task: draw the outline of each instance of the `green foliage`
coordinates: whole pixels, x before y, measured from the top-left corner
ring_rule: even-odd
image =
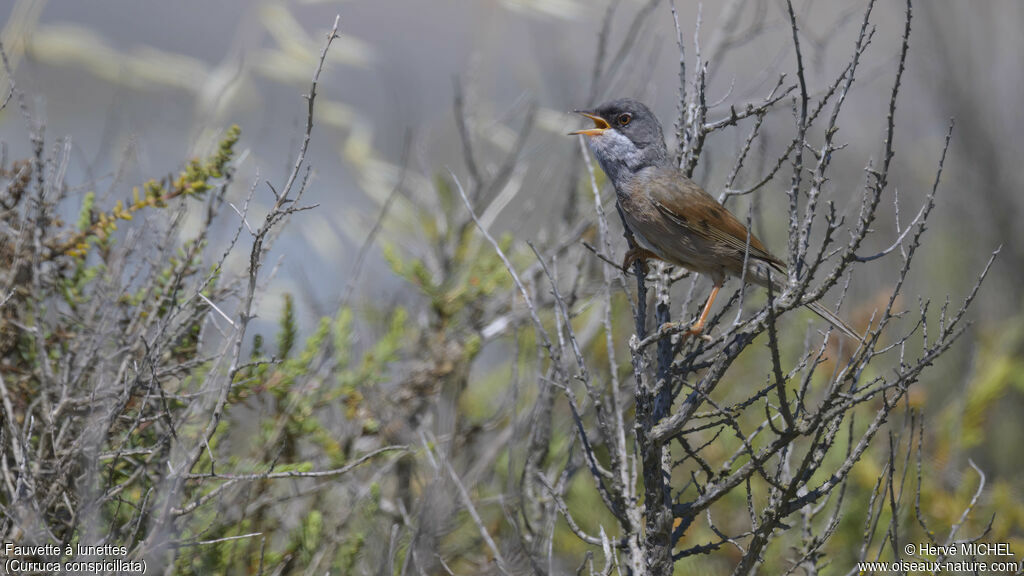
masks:
[[[138,455],[158,463],[168,456],[170,440],[197,437],[198,421],[187,420],[192,396],[214,367],[198,354],[209,307],[189,289],[200,287],[204,296],[222,298],[216,270],[203,278],[205,238],[201,235],[179,243],[154,247],[140,241],[117,247],[118,224],[131,225],[135,214],[149,208],[155,221],[163,217],[173,231],[176,215],[165,209],[175,198],[199,197],[230,176],[238,128],[229,129],[213,157],[188,163],[174,182],[145,184],[149,197],[116,202],[108,209],[100,208],[96,193],[90,190],[78,198],[42,199],[30,208],[25,207],[34,166],[45,166],[44,157],[12,164],[12,171],[0,167],[0,187],[5,189],[0,219],[0,281],[9,291],[0,310],[0,379],[5,386],[6,411],[18,422],[43,422],[60,428],[26,427],[20,440],[33,456],[34,482],[90,497],[109,494],[86,506],[94,516],[88,527],[109,526],[118,543],[133,548],[144,535],[138,532],[141,515],[151,514],[156,493],[164,482],[160,475],[140,474]],[[53,535],[66,542],[81,541],[83,524],[70,520],[76,510],[67,497],[50,499],[33,512]],[[43,242],[9,242],[8,230],[38,228]],[[50,170],[37,171],[39,187],[57,186]],[[20,499],[0,490],[0,506],[9,511]],[[77,211],[77,218],[66,224],[58,214]],[[164,426],[176,418],[184,423],[169,433]],[[214,435],[208,449],[217,451],[220,438]],[[71,438],[71,448],[54,444]]]
[[[294,312],[294,302],[291,294],[286,293],[284,296],[284,304],[282,313],[279,323],[279,329],[277,337],[278,357],[282,359],[288,358],[295,343],[296,334],[298,329],[296,323]]]
[[[166,208],[169,202],[179,197],[200,197],[213,187],[212,181],[224,178],[230,174],[229,165],[234,153],[234,148],[240,136],[240,127],[231,126],[220,143],[216,154],[204,161],[196,159],[190,160],[175,179],[164,181],[150,180],[143,184],[143,195],[136,186],[129,202],[118,200],[109,212],[95,212],[95,194],[91,192],[85,195],[79,214],[76,233],[54,246],[53,257],[64,255],[83,257],[88,253],[90,241],[103,248],[108,248],[119,221],[131,221],[137,212],[149,208]]]
[[[291,547],[297,550],[300,565],[306,566],[310,565],[313,556],[316,552],[321,544],[321,539],[323,531],[323,518],[320,511],[314,509],[308,515],[302,523],[296,535],[296,540]]]
[[[263,336],[260,334],[255,334],[253,338],[252,351],[251,349],[250,358],[257,359],[263,356]]]
[[[237,374],[227,417],[210,442],[212,454],[220,454],[218,461],[227,462],[233,472],[258,474],[267,470],[266,462],[274,460],[273,472],[304,472],[343,466],[348,462],[350,446],[342,443],[331,423],[332,408],[341,398],[347,418],[359,422],[362,434],[375,434],[379,423],[363,400],[363,393],[388,377],[391,365],[400,359],[409,341],[408,317],[403,307],[393,310],[382,335],[358,354],[353,351],[353,326],[356,320],[350,308],[341,309],[335,318],[322,318],[309,336],[300,339],[294,300],[288,295],[274,336],[279,346],[276,360],[265,356],[263,335],[254,336],[249,366]],[[267,508],[241,522],[204,513],[197,514],[190,526],[203,527],[203,539],[227,538],[258,530],[266,538],[265,565],[288,563],[298,568],[308,565],[336,532],[336,516],[320,513],[319,493],[301,499],[302,519],[297,525],[285,520],[285,511]],[[236,557],[253,558],[253,544],[229,541],[200,548],[196,556],[179,560],[177,571],[193,573],[224,573],[238,570],[232,563]],[[363,532],[346,532],[330,562],[342,573],[348,573],[366,544]],[[262,407],[255,434],[235,437],[228,426],[233,414],[243,415],[257,405]],[[255,501],[277,502],[291,490],[282,483],[256,482],[248,495]],[[359,517],[372,522],[381,495],[379,486],[371,490],[371,497],[359,504]],[[224,468],[224,463],[214,465],[205,454],[196,469]],[[202,489],[206,493],[217,488],[215,484]]]
[[[364,353],[358,366],[350,366],[352,327],[352,313],[350,309],[341,309],[335,323],[332,343],[340,365],[343,369],[338,372],[336,379],[338,385],[337,394],[346,407],[346,416],[351,419],[356,419],[363,415],[362,422],[364,430],[368,433],[375,433],[379,424],[377,419],[364,411],[364,391],[375,386],[387,377],[388,366],[399,359],[399,353],[410,340],[410,334],[407,328],[407,315],[404,308],[399,307],[394,310],[388,330]]]
[[[971,380],[962,406],[950,406],[946,408],[948,421],[955,421],[958,412],[963,414],[958,433],[965,448],[977,447],[988,437],[987,428],[991,423],[990,416],[999,402],[1010,394],[1024,395],[1024,352],[1024,327],[1019,318],[1009,323],[1007,329],[999,333],[983,334],[979,339],[980,349],[977,371]]]
[[[84,195],[76,228],[80,232],[85,232],[89,227],[93,218],[93,212],[95,204],[96,195],[94,191],[90,191]]]
[[[363,532],[355,532],[345,539],[339,551],[335,565],[340,574],[347,574],[352,573],[355,564],[365,544],[366,536]]]
[[[500,259],[492,250],[487,250],[467,234],[457,246],[452,264],[457,271],[453,276],[435,279],[424,260],[413,258],[409,259],[399,256],[393,246],[385,244],[383,254],[394,272],[422,292],[429,299],[431,307],[441,319],[449,319],[510,284],[508,273]],[[503,250],[508,250],[512,242],[511,236],[507,234],[499,242]]]

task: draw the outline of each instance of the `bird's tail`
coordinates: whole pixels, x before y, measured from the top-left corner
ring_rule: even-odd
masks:
[[[859,334],[842,319],[832,312],[820,302],[813,302],[805,305],[811,310],[834,326],[834,327],[847,336],[859,342],[865,342],[864,336]]]
[[[765,262],[752,259],[752,263],[748,269],[748,275],[754,282],[766,286],[770,281],[776,293],[780,293],[785,289],[787,284],[786,267],[780,260]],[[811,310],[828,322],[845,335],[859,342],[865,342],[865,337],[859,333],[843,320],[821,303],[816,301],[805,305]]]

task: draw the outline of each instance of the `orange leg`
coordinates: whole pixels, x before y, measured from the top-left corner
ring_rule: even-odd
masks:
[[[699,336],[710,341],[710,337],[701,335],[708,316],[721,286],[715,284],[704,306],[701,314],[697,320],[687,331],[683,333],[683,337],[692,336]],[[677,323],[669,322],[662,325],[660,329],[663,332],[673,328],[678,325]]]
[[[720,285],[714,285],[700,316],[696,322],[687,332],[690,335],[699,335],[703,330],[706,320],[709,315],[712,306],[721,287]]]

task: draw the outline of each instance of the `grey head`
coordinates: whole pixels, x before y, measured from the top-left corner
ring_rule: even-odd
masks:
[[[662,166],[670,163],[661,126],[656,117],[646,105],[634,99],[624,98],[604,103],[591,110],[577,110],[576,112],[594,121],[594,128],[575,131],[570,134],[586,134],[589,147],[612,182],[616,184],[645,168]]]

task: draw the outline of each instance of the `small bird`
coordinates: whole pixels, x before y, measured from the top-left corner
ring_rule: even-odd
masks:
[[[687,333],[694,336],[701,333],[718,292],[728,276],[740,277],[747,260],[747,281],[781,292],[785,287],[788,277],[786,264],[768,252],[763,243],[720,203],[685,175],[670,159],[660,123],[647,106],[635,99],[620,99],[603,104],[592,110],[575,111],[592,120],[595,127],[569,133],[585,135],[590,149],[615,188],[619,207],[625,224],[638,245],[631,246],[623,261],[623,268],[627,270],[634,261],[656,258],[707,276],[713,281],[713,287],[700,316]],[[848,336],[858,341],[864,340],[855,330],[820,303],[814,302],[806,306]]]

